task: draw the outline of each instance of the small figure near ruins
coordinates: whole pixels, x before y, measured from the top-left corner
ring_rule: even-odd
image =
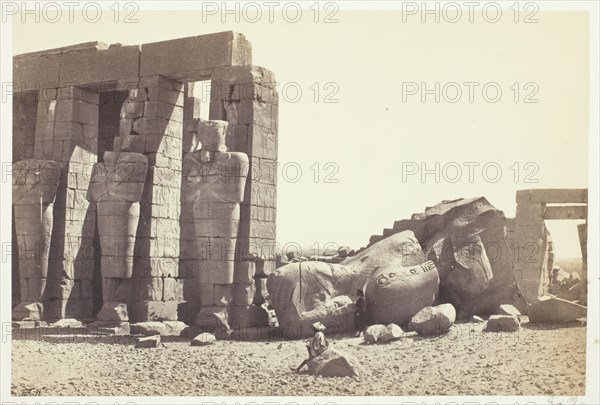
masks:
[[[363,291],[364,290],[360,289],[356,291],[358,297],[355,304],[355,314],[354,319],[356,331],[355,337],[360,337],[368,323],[367,320],[367,313],[366,302]]]
[[[314,322],[312,327],[314,334],[312,338],[306,341],[306,345],[309,357],[302,362],[297,368],[289,367],[297,372],[298,372],[311,360],[316,357],[320,355],[328,349],[329,343],[325,336],[323,332],[327,328],[320,322]]]

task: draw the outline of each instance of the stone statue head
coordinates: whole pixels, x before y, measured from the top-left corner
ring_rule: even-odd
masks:
[[[225,139],[227,130],[228,122],[219,120],[212,120],[204,121],[198,120],[196,123],[196,130],[200,142],[201,150],[212,152],[226,152],[227,148],[225,143]]]

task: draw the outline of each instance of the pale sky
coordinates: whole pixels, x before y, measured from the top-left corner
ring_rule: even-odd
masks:
[[[304,246],[333,242],[358,248],[367,244],[370,236],[442,200],[463,197],[484,196],[508,216],[515,216],[515,190],[530,188],[587,188],[588,152],[588,14],[583,12],[538,12],[536,24],[514,23],[512,15],[490,24],[476,14],[474,24],[463,18],[457,23],[421,22],[418,15],[403,22],[400,12],[337,12],[338,23],[315,23],[307,10],[299,22],[291,24],[276,12],[273,24],[265,16],[258,23],[228,21],[222,24],[220,14],[203,20],[201,12],[137,12],[137,24],[114,23],[111,15],[92,25],[77,17],[72,24],[65,18],[57,23],[14,21],[13,54],[17,54],[97,40],[109,43],[137,44],[230,30],[243,33],[253,46],[253,63],[273,70],[280,85],[279,133],[279,167],[288,167],[287,178],[296,178],[295,167],[303,171],[297,182],[286,181],[280,169],[278,190],[277,237],[281,246],[294,241]],[[573,257],[581,255],[574,221],[549,223],[558,257]],[[423,83],[432,90],[437,82],[448,91],[438,104],[430,94],[423,104],[419,93],[403,99],[403,83]],[[434,168],[439,161],[441,180],[436,182],[432,173],[422,182],[419,173],[403,179],[403,168]],[[482,87],[488,82],[488,99],[495,97],[495,87],[503,91],[496,104],[483,98]],[[472,104],[464,82],[476,82]],[[463,94],[456,104],[447,100],[456,96],[456,86],[447,83],[457,83]],[[497,182],[485,181],[485,176],[495,178],[498,166],[502,171]],[[447,181],[457,176],[456,167],[462,167],[462,176],[454,183]],[[326,183],[324,178],[335,170],[335,183]],[[468,164],[474,165],[474,182],[469,181]],[[538,103],[523,103],[528,94]],[[320,89],[316,103],[314,82]],[[324,103],[327,94],[336,103]],[[315,183],[315,167],[321,168]],[[295,101],[297,87],[303,92]],[[537,183],[526,183],[526,175]],[[515,103],[516,87],[520,89]]]

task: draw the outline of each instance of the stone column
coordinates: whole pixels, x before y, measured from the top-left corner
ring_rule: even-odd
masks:
[[[145,156],[139,153],[117,152],[107,151],[104,155],[104,162],[95,165],[87,197],[88,201],[96,203],[98,230],[100,241],[103,306],[97,316],[96,326],[119,328],[129,320],[127,306],[132,299],[131,280],[133,273],[134,249],[139,219],[140,209],[139,199],[141,199],[147,172],[147,161]]]
[[[225,136],[227,129],[227,121],[202,121],[198,120],[196,124],[199,138],[202,146],[200,150],[187,154],[184,164],[184,203],[192,203],[198,259],[199,279],[198,287],[200,298],[201,308],[195,319],[196,324],[201,325],[220,323],[225,329],[229,327],[227,308],[232,304],[234,293],[234,273],[240,214],[240,204],[243,200],[248,170],[248,157],[242,152],[228,152],[225,143]]]
[[[582,285],[581,294],[579,299],[587,303],[588,276],[587,265],[587,222],[577,225],[578,234],[580,242],[580,246],[582,254],[582,274],[581,281]]]
[[[194,224],[193,204],[185,202],[183,186],[181,195],[180,232],[179,280],[183,291],[183,300],[178,307],[178,319],[190,324],[194,322],[200,302],[196,247],[196,240]],[[194,97],[194,83],[187,83],[184,88],[185,96],[183,114],[183,156],[198,149],[199,143],[196,124],[200,117],[201,99]]]
[[[528,302],[533,302],[544,293],[544,286],[548,281],[548,277],[543,270],[547,262],[547,231],[543,219],[545,204],[540,202],[531,202],[529,198],[530,190],[517,191],[517,203],[514,234],[513,256],[515,261],[515,275],[517,282]]]
[[[229,122],[226,144],[230,150],[244,153],[248,155],[250,166],[250,172],[245,189],[244,198],[240,208],[240,220],[232,302],[229,308],[230,324],[238,326],[261,325],[266,323],[266,316],[261,312],[259,307],[251,305],[254,301],[257,290],[264,296],[266,290],[265,279],[260,277],[271,273],[275,268],[275,239],[277,165],[278,109],[278,95],[275,89],[275,76],[268,70],[257,66],[246,65],[215,69],[211,84],[210,120],[225,120]]]
[[[46,89],[39,94],[38,101],[34,155],[35,159],[50,159],[60,163],[62,171],[54,205],[54,222],[50,255],[47,294],[47,303],[46,317],[50,320],[69,318],[90,319],[93,310],[92,291],[92,279],[95,255],[93,240],[95,229],[95,212],[86,199],[86,195],[93,165],[97,159],[98,115],[98,94],[92,89],[73,86],[53,89]]]
[[[13,199],[15,230],[19,255],[18,270],[20,289],[20,302],[13,310],[13,320],[40,320],[44,318],[43,307],[44,296],[48,274],[48,265],[53,223],[53,211],[57,188],[60,179],[61,171],[60,165],[54,161],[44,160],[24,160],[13,164]]]
[[[134,296],[129,306],[129,317],[132,322],[177,320],[177,307],[182,298],[182,291],[177,279],[179,271],[179,224],[182,152],[183,92],[183,84],[162,76],[148,76],[140,78],[135,84],[123,106],[120,125],[120,136],[115,139],[115,150],[119,149],[124,152],[135,152],[143,154],[148,159],[148,169],[140,205],[140,217],[134,254],[135,258],[133,269]]]

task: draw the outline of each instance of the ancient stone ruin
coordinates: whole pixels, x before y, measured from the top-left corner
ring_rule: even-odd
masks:
[[[368,246],[337,264],[323,261],[297,261],[278,268],[268,279],[268,288],[285,337],[298,337],[309,333],[312,322],[319,321],[336,330],[352,330],[357,288],[364,290],[370,322],[376,330],[396,325],[419,331],[429,319],[438,330],[442,322],[446,331],[457,315],[464,317],[493,315],[499,322],[508,320],[518,326],[519,321],[515,314],[526,314],[531,311],[534,322],[563,322],[585,317],[585,283],[580,286],[581,295],[572,301],[549,297],[548,283],[553,257],[551,238],[544,224],[545,219],[587,219],[587,190],[524,190],[517,193],[517,218],[509,219],[483,197],[445,201],[407,219],[398,221],[381,235],[373,235]],[[584,280],[586,268],[586,223],[578,226],[582,250]],[[452,308],[441,323],[436,312],[444,312],[446,306]],[[579,205],[555,206],[549,203],[575,203]]]
[[[554,252],[545,219],[587,219],[587,190],[522,190],[517,193],[516,218],[507,218],[483,197],[442,202],[371,237],[369,246],[355,253],[348,248],[340,249],[337,257],[312,260],[298,259],[275,270],[275,241],[278,96],[272,72],[252,64],[251,47],[243,35],[227,32],[132,46],[87,43],[14,57],[14,80],[18,90],[13,97],[13,242],[18,246],[13,255],[13,320],[49,322],[73,318],[109,333],[137,331],[176,331],[184,324],[230,331],[232,327],[268,326],[271,315],[265,303],[267,291],[285,337],[308,335],[315,320],[339,331],[351,329],[357,288],[365,291],[369,319],[382,334],[371,339],[387,341],[398,337],[399,325],[410,324],[423,335],[432,322],[446,330],[458,316],[494,315],[491,325],[519,326],[515,313],[530,313],[539,320],[572,319],[585,315],[586,224],[578,225],[585,274],[577,289],[569,290],[571,301],[545,297],[553,279]],[[201,119],[197,83],[210,82],[209,120]]]
[[[225,32],[132,46],[95,42],[15,56],[13,64],[17,91],[13,97],[13,173],[13,239],[17,247],[13,260],[13,319],[53,321],[72,318],[87,322],[95,321],[98,328],[120,328],[132,323],[159,321],[236,326],[265,324],[268,316],[259,308],[266,292],[266,278],[274,269],[278,97],[272,72],[252,64],[251,45],[241,33]],[[201,121],[197,82],[210,81],[209,121]]]

